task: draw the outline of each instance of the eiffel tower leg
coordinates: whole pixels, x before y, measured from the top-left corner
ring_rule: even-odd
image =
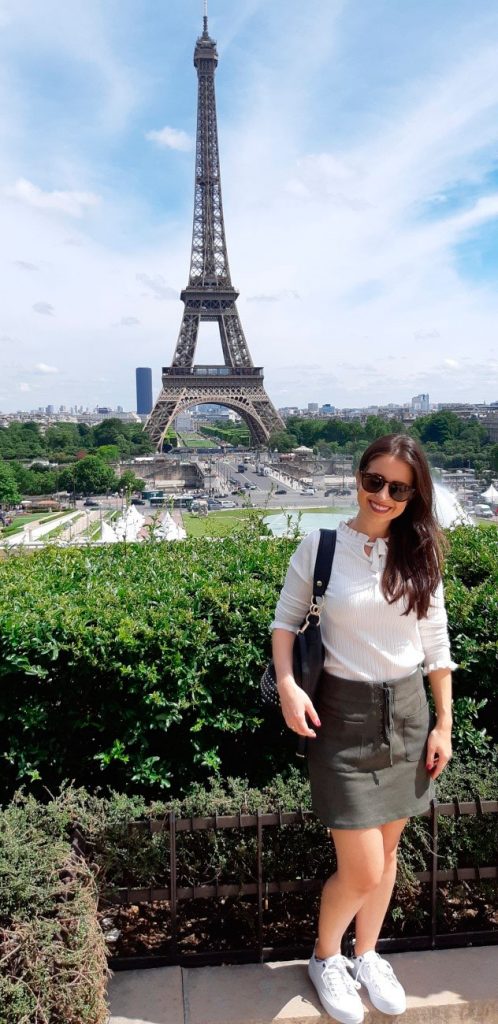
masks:
[[[194,312],[185,307],[172,364],[174,366],[192,366],[197,342],[200,319],[200,313]]]
[[[180,394],[176,400],[171,400],[163,388],[144,426],[144,429],[158,450],[161,450],[164,436],[170,425],[176,416],[187,407],[182,402],[182,395]]]
[[[220,333],[225,361],[228,365],[248,367],[254,366],[253,364],[246,341],[236,306],[234,302],[233,306],[224,311],[219,320]]]

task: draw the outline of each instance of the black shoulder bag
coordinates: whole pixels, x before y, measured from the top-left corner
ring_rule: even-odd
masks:
[[[314,570],[312,594],[309,609],[296,635],[293,648],[293,674],[296,682],[306,693],[313,703],[316,695],[317,687],[324,663],[324,653],[320,625],[321,608],[331,573],[337,535],[335,530],[321,529]],[[276,675],[273,659],[268,664],[261,678],[260,687],[263,704],[280,707],[280,702],[276,684]],[[306,737],[298,736],[297,756],[305,756],[306,744]]]

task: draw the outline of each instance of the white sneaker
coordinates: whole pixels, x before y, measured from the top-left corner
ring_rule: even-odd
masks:
[[[364,1017],[364,1009],[357,990],[362,986],[354,980],[348,970],[353,963],[340,954],[319,961],[313,954],[308,965],[308,972],[310,979],[314,985],[321,1003],[330,1015],[341,1024],[362,1024]]]
[[[406,996],[403,988],[397,979],[389,962],[383,959],[373,950],[369,950],[364,955],[353,958],[353,975],[355,979],[366,987],[370,1000],[375,1007],[386,1014],[396,1015],[406,1012]]]

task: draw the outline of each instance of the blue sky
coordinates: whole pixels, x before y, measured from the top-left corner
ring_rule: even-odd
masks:
[[[432,401],[493,401],[498,399],[498,5],[492,0],[261,0],[209,0],[209,26],[221,56],[216,79],[225,220],[232,277],[240,291],[239,310],[255,365],[264,365],[267,389],[277,406],[318,401],[347,406],[403,401],[428,390]],[[0,189],[2,288],[0,308],[0,411],[48,404],[134,405],[134,366],[152,365],[156,392],[160,385],[160,368],[171,361],[183,309],[178,297],[188,278],[192,215],[196,88],[193,49],[202,24],[202,0],[0,0]],[[197,361],[221,361],[221,349],[214,325],[201,325]]]

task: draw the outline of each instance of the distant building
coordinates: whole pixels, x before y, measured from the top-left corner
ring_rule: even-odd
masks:
[[[300,407],[295,406],[288,407],[282,407],[278,409],[279,413],[284,419],[291,416],[297,416],[301,415]]]
[[[147,415],[151,412],[153,407],[152,386],[152,372],[151,368],[145,367],[136,368],[136,386],[137,408],[137,414],[142,415]]]
[[[429,412],[429,393],[423,393],[413,397],[411,401],[411,405],[412,411],[421,414],[425,414]]]
[[[335,413],[335,407],[329,403],[326,403],[320,407],[320,415],[327,417],[328,416],[333,416]]]
[[[187,433],[194,431],[194,423],[192,414],[189,412],[183,412],[178,415],[174,421],[174,429],[180,433],[186,432]]]
[[[319,406],[318,403],[312,402],[308,404],[307,409],[308,413],[309,413],[313,415],[317,415],[319,410]]]

